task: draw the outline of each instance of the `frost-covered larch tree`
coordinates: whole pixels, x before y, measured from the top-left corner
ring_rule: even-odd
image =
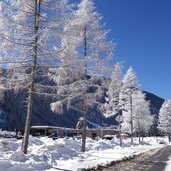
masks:
[[[69,36],[71,37],[67,36],[67,42],[65,39],[65,41],[68,45],[67,47],[74,52],[74,54],[79,61],[82,65],[82,69],[85,75],[88,71],[92,73],[96,70],[102,70],[105,65],[107,61],[107,59],[111,59],[111,58],[113,54],[113,50],[114,44],[110,41],[107,40],[107,36],[108,32],[104,29],[104,25],[102,22],[102,16],[97,12],[93,2],[91,1],[93,0],[81,0],[80,4],[78,4],[78,9],[73,12],[71,20],[65,28],[67,34],[71,35]],[[98,67],[101,66],[101,68]]]
[[[111,58],[113,54],[113,43],[108,41],[107,39],[107,35],[108,31],[104,30],[103,24],[101,21],[102,18],[100,14],[95,11],[94,3],[90,0],[81,0],[81,1],[78,5],[76,10],[73,12],[71,20],[65,28],[66,34],[70,35],[69,40],[68,38],[63,40],[65,46],[65,44],[67,44],[68,50],[72,51],[72,55],[76,55],[73,57],[76,62],[75,58],[79,61],[79,65],[75,64],[80,68],[79,71],[81,76],[85,79],[87,78],[87,74],[96,72],[96,73],[105,68],[104,65],[105,64],[107,60]],[[85,151],[86,127],[86,121],[85,121],[83,134],[82,145],[81,151]],[[83,110],[84,116],[84,120],[86,120],[86,104],[87,102],[86,93],[83,93],[84,111]]]
[[[132,97],[133,115],[133,129],[134,133],[137,133],[139,137],[139,142],[140,144],[140,139],[141,135],[143,138],[143,134],[147,134],[153,123],[154,118],[153,117],[150,111],[150,102],[145,100],[145,93],[144,93],[140,90],[138,90],[133,93]]]
[[[159,112],[159,121],[158,128],[162,131],[168,135],[168,139],[170,143],[171,141],[171,136],[170,138],[171,132],[171,101],[169,100],[165,100],[162,106],[161,107],[160,111]]]
[[[136,92],[138,87],[138,83],[136,75],[132,67],[130,67],[124,76],[123,81],[122,79],[123,84],[122,86],[120,95],[119,100],[119,104],[120,108],[122,111],[122,115],[123,121],[121,127],[122,125],[122,131],[127,132],[129,132],[131,135],[131,144],[133,144],[133,109],[133,96],[134,92]]]
[[[3,47],[3,51],[1,61],[6,61],[13,65],[8,65],[8,67],[13,67],[15,72],[17,72],[19,67],[22,67],[31,71],[27,76],[29,81],[28,82],[28,99],[27,112],[24,137],[22,144],[22,151],[27,154],[27,149],[28,145],[30,128],[31,124],[31,120],[33,104],[33,96],[37,93],[36,90],[37,85],[36,79],[39,73],[39,69],[43,67],[59,67],[61,64],[59,56],[63,49],[60,41],[63,34],[63,30],[64,26],[68,20],[69,10],[70,12],[70,7],[67,0],[26,0],[19,0],[15,1],[11,0],[4,0],[4,7],[2,11],[2,2],[1,5],[1,10],[0,21],[5,20],[4,26],[0,28],[0,33],[2,41],[3,42],[0,47]]]
[[[6,40],[8,39],[3,36],[6,35],[7,35],[13,31],[13,23],[11,23],[11,19],[12,15],[11,12],[10,7],[7,2],[9,2],[4,0],[0,2],[0,43],[1,41],[0,48],[0,63],[1,65],[5,64],[10,61],[11,57],[9,54],[8,58],[4,58],[10,53],[11,50],[12,52],[13,44],[12,40],[10,41]]]
[[[119,101],[120,93],[122,85],[122,80],[121,75],[122,69],[122,63],[117,63],[114,67],[113,71],[111,75],[111,81],[109,85],[107,95],[108,93],[108,97],[106,98],[107,102],[105,105],[105,112],[103,113],[105,117],[109,117],[113,116],[117,114],[119,114],[117,118],[118,122],[119,122],[120,142],[120,146],[122,146],[121,129],[121,114],[120,116],[121,110],[120,111]]]

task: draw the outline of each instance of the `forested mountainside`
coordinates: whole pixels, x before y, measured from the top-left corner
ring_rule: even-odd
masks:
[[[70,83],[63,85],[59,84],[59,80],[57,73],[50,69],[44,69],[39,71],[39,72],[43,73],[43,79],[40,75],[37,79],[38,86],[36,92],[39,92],[34,95],[33,113],[32,118],[32,125],[48,125],[68,127],[75,127],[79,119],[82,115],[82,111],[84,110],[83,103],[84,99],[87,102],[86,105],[88,116],[88,120],[100,124],[107,124],[112,125],[117,124],[114,118],[115,117],[106,119],[102,114],[102,110],[101,109],[105,103],[105,99],[109,80],[103,77],[92,76],[92,77],[89,76],[85,79],[76,80]],[[10,70],[1,69],[0,72],[1,79],[0,92],[0,128],[7,130],[13,130],[16,128],[23,128],[25,123],[26,110],[27,86],[27,82],[25,82],[22,76],[23,72],[26,73],[30,71],[20,69],[23,71],[19,74],[14,72]],[[164,101],[165,100],[150,93],[146,92],[147,96],[147,100],[151,100],[151,112],[157,117],[161,106]]]
[[[159,111],[164,101],[164,99],[157,96],[149,92],[144,91],[144,92],[146,95],[146,100],[149,100],[150,102],[150,109],[152,114],[156,115],[156,117],[158,117]]]

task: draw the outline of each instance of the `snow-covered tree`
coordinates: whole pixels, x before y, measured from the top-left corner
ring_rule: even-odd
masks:
[[[122,111],[123,119],[122,126],[122,130],[131,133],[131,144],[133,144],[133,96],[134,92],[136,92],[138,87],[138,83],[136,75],[132,67],[130,67],[124,76],[123,80],[123,84],[121,88],[121,91],[119,99],[119,104],[120,108]],[[130,125],[130,127],[127,126]]]
[[[135,91],[135,93],[133,95],[133,125],[133,129],[134,133],[138,133],[139,139],[139,143],[140,141],[140,136],[143,136],[144,133],[148,133],[149,130],[153,123],[153,119],[154,119],[150,111],[150,105],[149,101],[146,101],[145,97],[145,93],[141,92],[143,91],[137,90],[139,91]]]
[[[108,97],[106,98],[107,102],[106,104],[105,102],[105,107],[104,107],[105,112],[103,112],[104,116],[106,117],[110,117],[121,113],[121,111],[119,105],[119,99],[120,91],[122,86],[122,82],[121,75],[122,65],[121,63],[117,63],[114,67],[113,71],[111,75],[111,81],[109,85],[107,95],[108,93]],[[119,124],[120,141],[120,145],[122,146],[121,129],[121,116],[119,115],[117,118],[117,120]]]
[[[95,11],[94,3],[90,0],[81,0],[80,4],[78,4],[78,9],[74,12],[70,22],[68,24],[65,28],[66,34],[69,34],[65,37],[67,37],[63,42],[64,46],[67,45],[67,49],[66,52],[70,51],[73,55],[71,59],[75,58],[74,59],[74,62],[78,60],[79,60],[79,65],[75,64],[79,67],[79,70],[78,70],[81,74],[83,78],[86,78],[88,72],[93,73],[102,70],[104,65],[108,59],[112,57],[113,47],[113,43],[107,41],[107,35],[108,31],[103,30],[103,25],[101,22],[101,15]],[[83,117],[85,121],[83,135],[82,147],[81,151],[85,151],[86,133],[85,134],[86,126],[86,106],[84,106],[84,112]],[[84,101],[86,104],[86,97],[84,97]],[[70,35],[70,37],[67,36]]]
[[[22,145],[22,151],[27,154],[27,151],[32,112],[33,102],[33,97],[36,92],[36,80],[39,74],[40,68],[49,66],[53,67],[60,66],[61,64],[59,56],[63,48],[60,41],[63,34],[63,30],[64,26],[68,20],[69,10],[70,12],[70,7],[67,0],[34,0],[36,1],[28,0],[19,0],[15,1],[11,0],[4,0],[5,9],[1,10],[0,21],[5,20],[5,26],[0,27],[0,33],[3,43],[0,45],[6,53],[2,52],[3,60],[13,65],[8,65],[16,69],[13,70],[17,73],[18,69],[22,67],[31,71],[28,77],[29,82],[27,113],[26,121],[25,132]]]
[[[112,42],[107,41],[107,37],[108,31],[104,30],[103,27],[103,23],[101,22],[102,18],[100,14],[95,11],[94,3],[90,0],[81,0],[81,4],[78,4],[78,8],[77,10],[73,12],[73,17],[72,15],[71,22],[65,27],[66,33],[67,34],[71,35],[70,36],[66,35],[67,39],[64,40],[64,45],[67,44],[68,50],[72,51],[72,55],[73,55],[75,59],[79,59],[79,61],[82,66],[82,72],[86,75],[88,71],[92,73],[95,71],[102,70],[104,65],[108,58],[109,60],[112,56],[113,48],[114,47]]]
[[[111,75],[111,81],[109,85],[107,95],[108,93],[108,97],[106,98],[107,102],[105,105],[106,110],[107,111],[103,114],[107,117],[113,116],[119,112],[120,111],[119,104],[119,96],[122,85],[122,81],[121,76],[122,65],[121,63],[117,63],[114,67],[113,71]]]
[[[165,100],[159,112],[159,121],[158,128],[162,131],[168,135],[169,143],[171,140],[170,136],[171,134],[171,101],[169,100]]]
[[[139,89],[137,78],[135,73],[131,66],[125,75],[123,79],[123,84],[121,90],[119,102],[120,107],[123,111],[122,115],[123,121],[122,126],[122,130],[131,134],[131,142],[133,145],[133,135],[134,133],[138,133],[139,136],[143,134],[148,132],[153,123],[153,117],[151,114],[149,105],[150,105],[149,101],[146,101],[146,97],[144,93]]]
[[[7,40],[8,39],[4,37],[4,35],[8,35],[11,31],[12,33],[13,28],[13,24],[10,19],[12,16],[10,9],[10,7],[7,2],[9,2],[5,0],[0,2],[0,43],[1,41],[0,48],[0,64],[2,65],[6,64],[7,61],[10,61],[9,58],[11,58],[9,54],[8,59],[6,59],[5,56],[7,56],[9,53],[11,48],[11,52],[12,50],[13,44],[12,42]]]

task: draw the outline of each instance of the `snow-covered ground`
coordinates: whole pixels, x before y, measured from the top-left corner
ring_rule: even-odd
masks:
[[[165,171],[171,171],[171,154],[168,158],[167,164],[164,170]]]
[[[73,140],[72,138],[68,139],[62,138],[55,140],[45,137],[38,138],[34,137],[30,137],[30,142],[27,155],[24,155],[20,150],[22,140],[18,140],[14,138],[4,138],[0,137],[0,171],[41,171],[58,171],[56,170],[75,171],[80,170],[84,168],[89,168],[101,164],[105,165],[109,162],[116,160],[121,160],[127,157],[141,153],[155,148],[160,148],[164,146],[158,143],[162,141],[167,142],[167,139],[163,138],[158,138],[152,137],[144,138],[144,142],[142,146],[138,144],[138,139],[134,138],[135,144],[131,148],[130,144],[130,139],[125,139],[123,148],[119,147],[119,140],[103,140],[101,139],[97,140],[93,140],[89,138],[87,140],[86,153],[80,153],[80,148],[81,140],[79,139]]]

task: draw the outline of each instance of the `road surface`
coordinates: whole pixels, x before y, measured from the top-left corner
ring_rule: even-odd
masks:
[[[114,165],[107,168],[102,169],[102,171],[164,171],[166,165],[169,157],[171,154],[171,146],[167,146],[159,150],[155,150],[151,152],[148,152],[135,158],[128,161],[125,161]]]

